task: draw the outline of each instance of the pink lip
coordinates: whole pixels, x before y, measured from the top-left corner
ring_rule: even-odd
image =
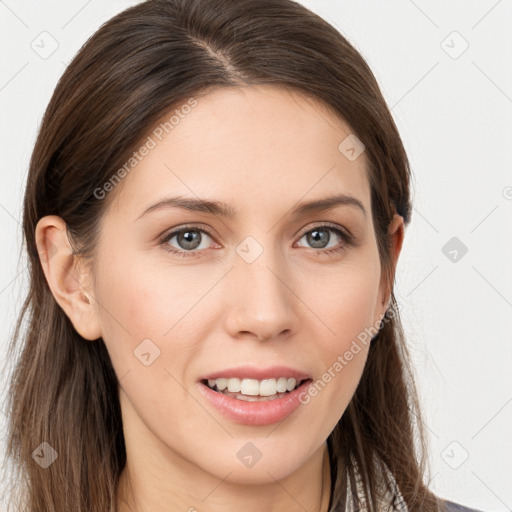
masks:
[[[298,381],[311,378],[311,376],[297,370],[283,366],[273,366],[265,368],[257,368],[256,366],[239,366],[218,371],[202,377],[198,380],[204,380],[222,378],[237,378],[242,379],[246,378],[260,380],[283,377],[290,378],[294,378]]]
[[[261,426],[279,422],[283,420],[298,408],[301,404],[299,398],[314,381],[308,380],[301,384],[298,388],[280,398],[268,401],[250,402],[237,399],[212,390],[206,385],[200,382],[198,383],[199,391],[214,407],[231,420],[244,425]],[[284,377],[286,375],[277,373]],[[267,370],[264,377],[268,374]],[[211,375],[220,375],[216,373]],[[234,376],[230,372],[229,375]]]

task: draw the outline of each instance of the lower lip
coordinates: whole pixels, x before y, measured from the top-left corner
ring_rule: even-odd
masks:
[[[230,397],[222,394],[211,389],[206,385],[200,382],[200,391],[210,402],[213,406],[226,416],[240,424],[258,426],[268,425],[282,421],[297,409],[301,404],[299,397],[312,383],[312,379],[302,383],[299,387],[280,398],[266,401],[249,402]]]

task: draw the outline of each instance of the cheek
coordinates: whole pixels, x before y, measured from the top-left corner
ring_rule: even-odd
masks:
[[[98,282],[103,284],[97,295],[101,304],[101,318],[104,340],[121,387],[132,405],[147,426],[161,420],[169,427],[176,428],[179,423],[187,419],[192,423],[199,410],[184,410],[179,419],[172,413],[175,406],[185,400],[185,392],[181,383],[185,381],[189,362],[199,350],[197,343],[200,326],[192,321],[195,311],[194,306],[212,285],[192,283],[178,272],[159,272],[135,261],[124,260],[122,267],[104,268]]]
[[[316,281],[315,287],[309,287],[309,291],[303,286],[303,296],[307,296],[308,305],[312,312],[323,322],[325,335],[321,338],[326,340],[325,353],[331,356],[340,351],[344,351],[346,346],[362,332],[373,324],[376,311],[378,307],[379,287],[379,267],[361,264],[355,265],[345,264],[339,266],[336,270]]]
[[[127,376],[121,383],[129,396],[145,394],[153,404],[168,401],[169,393],[178,398],[184,390],[178,384],[187,380],[191,360],[201,351],[200,343],[209,327],[205,308],[212,307],[206,295],[218,278],[190,266],[174,267],[151,265],[146,264],[148,257],[122,258],[122,265],[111,264],[98,269],[98,283],[102,284],[96,293],[101,306],[100,311],[103,336],[115,370],[120,379]],[[116,261],[113,253],[110,262]]]
[[[316,391],[311,392],[320,399],[316,402],[334,422],[340,417],[348,404],[358,384],[364,368],[371,340],[375,312],[378,305],[379,267],[368,265],[347,265],[339,266],[328,278],[323,278],[314,288],[310,287],[307,302],[316,317],[317,356],[322,362],[322,374],[317,377]]]
[[[201,279],[198,273],[184,267],[179,268],[165,267],[147,264],[151,259],[147,256],[117,259],[119,264],[115,265],[115,254],[110,264],[99,269],[98,283],[102,283],[97,295],[101,305],[100,312],[102,324],[105,328],[107,337],[113,340],[130,340],[131,344],[139,342],[146,338],[154,339],[155,343],[161,345],[186,323],[190,314],[211,286],[210,279]]]

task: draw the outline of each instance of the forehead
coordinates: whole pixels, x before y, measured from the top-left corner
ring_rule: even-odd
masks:
[[[120,185],[114,209],[139,210],[150,201],[169,194],[208,198],[213,197],[233,205],[235,212],[257,203],[261,211],[291,204],[301,199],[312,199],[337,192],[354,195],[369,207],[369,188],[366,172],[366,158],[364,152],[356,160],[349,160],[338,146],[351,134],[350,126],[322,102],[296,91],[273,85],[260,85],[247,87],[218,89],[177,106],[163,115],[142,141],[140,148],[134,148],[139,155]],[[142,151],[144,144],[149,149]]]

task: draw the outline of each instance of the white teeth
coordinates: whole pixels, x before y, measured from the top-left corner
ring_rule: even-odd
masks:
[[[259,385],[259,394],[262,396],[271,396],[276,394],[277,390],[276,379],[265,379],[267,380],[262,380]]]
[[[241,383],[240,379],[236,378],[231,378],[227,380],[227,388],[229,392],[240,392],[241,390]]]
[[[265,379],[260,381],[255,379],[222,378],[214,379],[208,379],[208,386],[213,389],[215,388],[219,391],[227,391],[233,393],[240,393],[247,396],[262,396],[269,397],[281,393],[294,390],[300,382],[293,378],[280,377],[278,378]]]
[[[288,379],[283,377],[282,377],[277,380],[277,391],[280,392],[286,392],[287,390],[287,385]]]
[[[292,391],[295,387],[297,382],[296,381],[294,378],[289,378],[287,381],[287,389],[288,391]]]
[[[243,379],[241,382],[240,391],[241,393],[246,395],[255,396],[259,394],[260,388],[260,384],[258,380],[254,379]]]
[[[213,387],[213,385],[216,385],[219,390],[221,391],[228,387],[228,379],[224,378],[218,378],[220,379],[213,380],[213,383],[215,383],[211,386],[209,387]]]

